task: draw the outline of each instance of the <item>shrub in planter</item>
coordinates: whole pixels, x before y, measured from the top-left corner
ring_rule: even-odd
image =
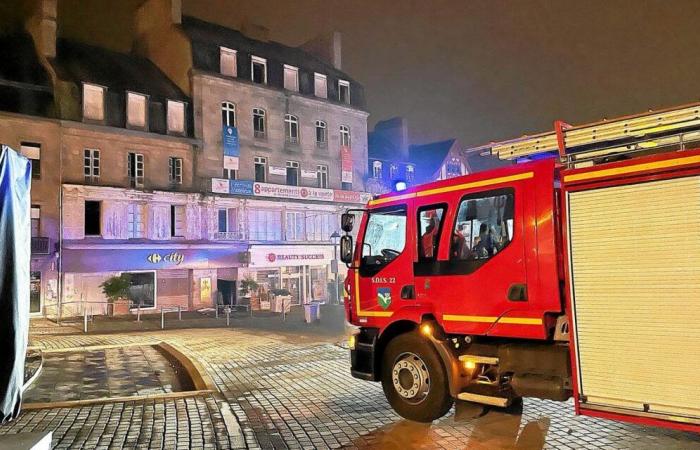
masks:
[[[100,286],[103,292],[107,298],[109,303],[109,309],[110,315],[128,314],[130,311],[130,296],[131,278],[129,274],[122,274],[118,276],[113,276],[104,281]]]

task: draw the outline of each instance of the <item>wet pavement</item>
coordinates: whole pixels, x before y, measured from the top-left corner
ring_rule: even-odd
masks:
[[[485,449],[700,449],[700,435],[573,415],[573,403],[526,399],[521,409],[489,410],[461,403],[444,418],[429,425],[404,421],[392,411],[385,399],[380,384],[357,380],[350,377],[348,351],[324,340],[294,339],[293,335],[270,332],[216,328],[143,333],[120,333],[96,335],[36,335],[32,344],[45,348],[134,343],[158,338],[174,344],[203,365],[216,385],[217,392],[187,399],[153,400],[84,407],[64,408],[25,412],[14,422],[0,427],[0,434],[53,429],[55,448],[290,448]]]
[[[24,395],[24,403],[57,402],[167,393],[193,390],[192,381],[177,361],[156,346],[132,346],[88,351],[43,354],[43,368],[38,377]]]

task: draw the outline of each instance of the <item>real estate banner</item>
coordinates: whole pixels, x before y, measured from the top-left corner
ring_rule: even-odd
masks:
[[[371,198],[371,194],[364,192],[298,186],[294,186],[255,182],[248,180],[232,180],[226,179],[212,178],[212,192],[217,193],[261,197],[267,197],[291,199],[325,201],[329,202],[366,204]]]
[[[240,146],[237,128],[232,126],[223,126],[222,134],[223,150],[223,160],[224,168],[232,170],[238,170],[238,161],[240,154]]]
[[[352,152],[351,148],[347,146],[340,146],[341,154],[341,181],[344,183],[352,183],[352,173],[353,169]]]

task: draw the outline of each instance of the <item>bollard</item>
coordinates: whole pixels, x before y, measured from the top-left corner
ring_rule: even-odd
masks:
[[[161,329],[164,329],[164,311],[161,307]]]
[[[137,322],[140,322],[141,308],[141,303],[139,302],[137,306]]]
[[[87,310],[86,305],[84,305],[84,332],[87,333],[88,331],[88,327]]]
[[[182,321],[181,314],[181,307],[182,306],[178,305],[178,320]]]
[[[229,326],[230,324],[230,313],[231,309],[230,307],[226,307],[226,325]]]
[[[215,306],[215,318],[218,319],[219,315],[219,306],[217,303]]]

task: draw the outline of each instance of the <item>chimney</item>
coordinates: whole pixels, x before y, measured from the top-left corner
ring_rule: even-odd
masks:
[[[261,25],[252,22],[246,18],[243,21],[241,27],[241,33],[247,37],[251,39],[263,42],[269,42],[269,29]]]
[[[326,34],[322,34],[312,39],[301,45],[301,48],[311,53],[332,65],[335,69],[342,70],[341,57],[342,49],[341,36],[340,32],[335,31]]]
[[[382,135],[385,139],[389,141],[398,152],[396,156],[402,159],[407,160],[409,156],[408,147],[408,132],[406,119],[402,117],[394,117],[377,123],[374,128],[373,132]]]
[[[46,58],[54,58],[56,54],[57,24],[57,0],[40,0],[34,13],[28,20],[26,24],[26,29],[32,36],[37,52],[42,56]]]

